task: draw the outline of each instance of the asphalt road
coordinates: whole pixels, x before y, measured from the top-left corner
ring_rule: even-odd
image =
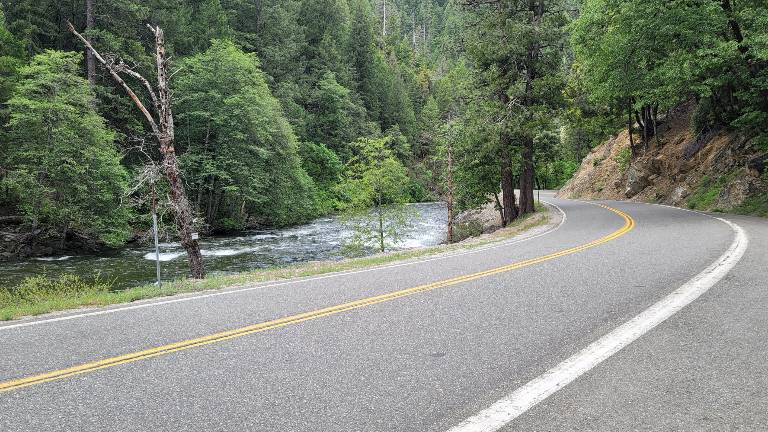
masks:
[[[529,233],[527,239],[469,253],[311,279],[160,300],[93,311],[70,312],[0,325],[0,431],[447,431],[488,408],[622,326],[702,273],[734,246],[735,228],[709,216],[661,206],[615,202],[588,203],[547,198],[568,216],[564,222]],[[762,219],[722,216],[741,227],[749,240],[746,252],[726,275],[694,301],[611,356],[584,370],[576,379],[502,425],[503,431],[735,430],[768,431],[768,223]],[[630,220],[597,204],[603,204],[630,215]]]

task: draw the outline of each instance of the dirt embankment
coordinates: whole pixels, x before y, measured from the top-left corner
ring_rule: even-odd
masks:
[[[748,206],[755,207],[754,201],[764,202],[768,188],[766,184],[766,153],[752,141],[739,134],[723,130],[696,134],[690,125],[694,106],[689,103],[671,112],[659,129],[658,141],[652,137],[647,151],[639,150],[639,155],[632,161],[628,134],[626,130],[612,137],[594,149],[583,161],[580,168],[574,176],[558,193],[558,197],[578,199],[612,199],[662,203],[701,210],[739,211]],[[636,146],[641,140],[635,136]]]

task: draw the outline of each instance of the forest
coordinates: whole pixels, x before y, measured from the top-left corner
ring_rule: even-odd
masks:
[[[197,242],[192,233],[216,234],[260,226],[290,226],[327,214],[373,208],[390,209],[407,202],[448,201],[450,214],[494,201],[504,225],[534,210],[534,188],[558,188],[570,178],[586,154],[605,138],[627,128],[633,138],[632,158],[649,149],[667,112],[687,100],[697,104],[691,127],[698,131],[727,129],[739,131],[768,148],[768,5],[762,0],[19,0],[0,1],[0,218],[21,221],[29,236],[56,238],[64,249],[69,241],[114,248],[147,236],[155,208],[168,235],[179,237],[192,258]]]

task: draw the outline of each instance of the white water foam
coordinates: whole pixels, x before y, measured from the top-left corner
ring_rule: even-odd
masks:
[[[41,261],[64,261],[73,258],[72,256],[63,256],[59,257],[43,257],[35,258],[36,260]]]

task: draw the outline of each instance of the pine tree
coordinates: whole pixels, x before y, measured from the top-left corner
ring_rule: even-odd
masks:
[[[0,124],[4,124],[6,120],[4,104],[10,97],[15,82],[17,78],[18,69],[21,67],[24,55],[23,45],[7,30],[5,19],[2,8],[0,8]]]
[[[309,114],[307,136],[310,141],[327,145],[344,159],[348,159],[350,155],[350,150],[347,145],[358,137],[360,132],[359,125],[364,121],[365,112],[353,102],[351,91],[336,81],[336,75],[331,72],[326,72],[313,91],[309,100],[308,110]]]

